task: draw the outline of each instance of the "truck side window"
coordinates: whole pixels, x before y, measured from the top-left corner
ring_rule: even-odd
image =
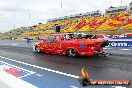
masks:
[[[63,35],[61,40],[63,41],[64,40],[70,40],[74,38],[74,35],[72,34],[66,34],[68,35]]]
[[[55,42],[59,42],[60,40],[60,36],[56,36],[56,38]]]
[[[90,38],[94,39],[97,39],[96,35],[94,35]]]
[[[66,35],[63,35],[61,40],[64,41],[62,40],[66,40]]]
[[[54,36],[50,36],[44,41],[47,42],[53,42],[54,40]]]

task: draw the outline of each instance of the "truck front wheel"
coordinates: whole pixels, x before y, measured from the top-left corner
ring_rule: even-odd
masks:
[[[35,52],[40,53],[40,48],[39,47],[35,47]]]

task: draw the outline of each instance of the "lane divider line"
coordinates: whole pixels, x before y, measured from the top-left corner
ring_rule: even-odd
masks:
[[[42,67],[35,65],[34,65],[27,63],[15,60],[8,58],[0,56],[0,58],[1,58],[15,62],[29,66],[40,69],[44,70],[55,73],[62,75],[68,76],[69,77],[76,78],[76,79],[80,77],[75,75],[74,75],[62,72],[50,69]]]

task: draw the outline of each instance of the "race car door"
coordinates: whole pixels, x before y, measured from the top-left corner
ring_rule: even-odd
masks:
[[[42,47],[44,52],[49,52],[47,53],[53,52],[52,47],[51,49],[52,45],[53,41],[54,43],[54,36],[51,35],[45,39],[41,47]]]
[[[61,36],[57,35],[56,34],[55,39],[52,44],[51,47],[53,51],[53,53],[58,54],[62,54],[62,49],[63,51],[62,46],[62,45],[60,41],[60,37]]]

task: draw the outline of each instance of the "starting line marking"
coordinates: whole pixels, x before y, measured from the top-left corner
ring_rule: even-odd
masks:
[[[5,72],[1,70],[0,71],[0,87],[3,88],[39,88],[35,86],[34,85],[20,79],[16,78],[16,77]]]
[[[51,69],[45,68],[35,65],[30,64],[23,62],[15,60],[8,58],[0,56],[0,58],[1,58],[15,62],[29,66],[33,67],[44,70],[55,73],[63,75],[74,78],[76,78],[76,79],[80,77],[75,75],[64,73],[65,72],[56,71]],[[127,87],[117,86],[112,86],[110,87],[119,88],[125,88]],[[78,88],[74,86],[73,86],[69,86],[72,88]]]
[[[1,61],[0,62],[0,70],[2,70],[18,78],[22,78],[32,74],[35,74],[35,72],[24,69],[14,65]]]
[[[0,58],[1,58],[15,62],[29,66],[33,67],[44,70],[55,73],[63,75],[74,78],[79,78],[79,76],[74,75],[62,72],[50,69],[41,67],[36,65],[29,64],[24,62],[19,61],[8,58],[0,56]]]

